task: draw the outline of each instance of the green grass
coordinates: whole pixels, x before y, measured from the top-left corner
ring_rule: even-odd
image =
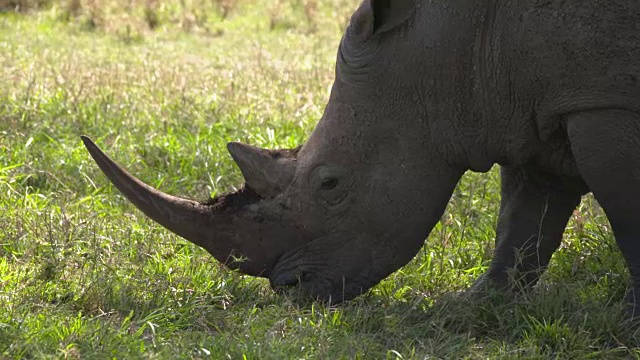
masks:
[[[242,184],[240,173],[226,152],[226,142],[238,140],[265,147],[294,147],[304,142],[322,113],[332,79],[335,50],[346,20],[357,1],[276,1],[266,9],[250,1],[238,2],[228,16],[212,15],[199,20],[197,32],[177,20],[187,12],[171,2],[158,12],[160,24],[153,31],[119,21],[115,9],[93,22],[90,11],[71,19],[62,5],[26,14],[0,13],[0,341],[0,358],[327,358],[448,358],[632,358],[640,356],[638,329],[624,320],[622,297],[629,277],[604,215],[592,198],[587,196],[569,224],[564,243],[535,292],[516,300],[497,297],[481,302],[470,302],[459,296],[490,262],[499,198],[497,171],[466,175],[454,194],[447,211],[415,259],[363,296],[334,308],[315,303],[300,305],[287,296],[274,294],[265,280],[245,277],[221,267],[207,253],[146,219],[109,184],[82,146],[79,134],[87,134],[131,172],[168,193],[202,199]]]

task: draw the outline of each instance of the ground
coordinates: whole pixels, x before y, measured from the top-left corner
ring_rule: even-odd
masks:
[[[141,179],[169,193],[202,200],[241,185],[241,176],[225,149],[226,142],[238,140],[265,147],[295,147],[304,141],[321,115],[332,80],[335,50],[356,0],[282,0],[268,3],[251,0],[196,2],[174,1],[138,3],[118,0],[33,2],[18,0],[0,4],[0,98],[0,358],[8,358],[354,358],[632,358],[640,356],[638,328],[625,320],[622,299],[629,278],[604,214],[592,197],[586,196],[568,226],[564,242],[539,286],[529,296],[494,298],[474,303],[459,295],[490,263],[499,198],[497,168],[486,174],[465,174],[442,218],[415,259],[360,298],[332,308],[319,303],[298,304],[287,296],[273,293],[266,280],[249,278],[223,268],[207,253],[146,219],[109,184],[83,147],[78,135],[90,135],[104,150]]]

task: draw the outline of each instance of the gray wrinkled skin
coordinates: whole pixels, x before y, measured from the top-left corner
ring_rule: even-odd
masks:
[[[472,289],[479,292],[486,286],[508,289],[534,284],[559,245],[565,226],[581,195],[592,191],[607,213],[619,245],[630,268],[632,280],[630,300],[640,288],[640,101],[640,1],[624,0],[570,2],[559,0],[414,0],[365,0],[354,14],[339,46],[332,92],[323,117],[304,146],[284,156],[234,143],[228,147],[244,174],[248,187],[260,194],[260,200],[244,208],[254,218],[281,222],[288,247],[278,251],[266,272],[274,288],[299,284],[306,295],[338,302],[356,297],[408,262],[416,254],[439,219],[461,175],[468,170],[486,172],[495,162],[502,166],[502,197],[494,262]],[[515,268],[521,276],[507,277],[507,270]],[[284,239],[263,239],[276,244]]]

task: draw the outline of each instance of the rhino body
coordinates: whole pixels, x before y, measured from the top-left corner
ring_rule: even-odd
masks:
[[[245,177],[245,189],[204,203],[172,197],[142,184],[111,161],[87,138],[82,139],[106,175],[143,212],[169,229],[208,250],[217,259],[246,274],[267,277],[274,288],[299,286],[307,296],[339,302],[358,296],[412,259],[441,215],[457,183],[466,170],[485,172],[497,163],[501,165],[501,200],[495,254],[489,270],[472,286],[476,291],[488,287],[512,289],[534,285],[561,241],[565,225],[584,193],[592,192],[604,208],[631,273],[630,301],[640,289],[640,21],[640,1],[624,0],[572,2],[561,0],[365,0],[354,13],[338,48],[333,88],[324,113],[309,139],[298,149],[267,150],[233,142],[227,147]]]

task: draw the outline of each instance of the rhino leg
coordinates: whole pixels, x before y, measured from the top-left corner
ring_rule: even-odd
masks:
[[[494,257],[489,268],[474,284],[469,291],[473,294],[481,294],[488,287],[501,290],[516,291],[533,286],[547,266],[553,253],[560,245],[565,227],[573,211],[580,201],[581,196],[586,190],[584,184],[577,179],[542,172],[533,168],[502,166],[501,171],[501,204],[497,229],[496,247],[494,251]]]
[[[640,317],[640,115],[634,112],[612,109],[577,113],[567,118],[567,129],[574,155],[580,172],[606,213],[613,230],[618,245],[626,261],[631,276],[631,287],[627,295],[630,305],[631,316]]]

